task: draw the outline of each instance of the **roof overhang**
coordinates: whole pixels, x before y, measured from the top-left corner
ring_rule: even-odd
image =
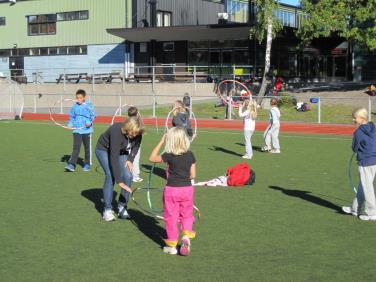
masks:
[[[208,25],[186,26],[156,27],[125,28],[115,28],[107,29],[107,32],[131,42],[147,42],[152,40],[161,41],[179,41],[184,40],[193,41],[216,40],[234,40],[249,39],[250,33],[250,26],[241,24],[228,24],[226,25]]]

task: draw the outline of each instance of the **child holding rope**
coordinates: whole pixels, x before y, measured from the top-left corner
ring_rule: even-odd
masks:
[[[191,127],[189,118],[189,114],[182,101],[178,100],[174,102],[174,108],[172,122],[173,127],[183,127],[186,131],[189,137],[193,137],[193,132]]]
[[[196,234],[193,230],[194,216],[193,217],[194,201],[194,189],[191,183],[191,179],[194,179],[196,174],[196,161],[193,153],[189,150],[190,142],[188,137],[184,129],[180,127],[175,127],[170,129],[162,138],[158,144],[153,150],[149,159],[152,162],[167,163],[167,183],[165,187],[163,195],[164,209],[164,221],[166,229],[167,237],[165,241],[166,245],[163,249],[163,253],[174,255],[178,254],[177,248],[179,237],[179,228],[180,226],[182,238],[181,241],[180,254],[185,256],[190,254],[190,239],[194,238]],[[158,155],[163,145],[165,143],[165,153]]]
[[[241,158],[250,159],[253,157],[252,145],[251,142],[252,135],[255,129],[255,122],[257,115],[257,103],[255,100],[251,99],[249,100],[245,100],[242,105],[239,106],[239,116],[243,118],[244,128],[244,136],[246,148],[246,154]]]
[[[95,111],[94,107],[90,102],[86,101],[86,92],[80,88],[76,93],[76,101],[72,107],[70,111],[70,118],[68,123],[68,127],[75,128],[73,131],[73,150],[67,165],[66,164],[65,170],[69,172],[74,172],[75,170],[82,142],[84,147],[85,152],[85,156],[83,170],[86,172],[90,170],[91,164],[91,141],[93,129],[93,124],[95,117]]]
[[[262,150],[271,153],[280,153],[279,133],[280,127],[280,120],[281,114],[279,109],[278,108],[278,101],[276,98],[272,98],[270,102],[271,108],[269,112],[269,125],[268,127],[264,133],[264,139],[266,144],[263,148]]]
[[[376,221],[376,201],[373,183],[376,175],[376,127],[372,122],[368,122],[368,112],[364,107],[353,111],[353,118],[354,122],[357,126],[357,128],[353,135],[352,148],[353,152],[357,154],[358,168],[360,179],[358,186],[356,197],[354,199],[351,207],[342,207],[342,210],[347,214],[351,214],[355,216],[358,216],[361,210],[362,205],[364,204],[364,210],[365,214],[358,217],[362,220],[369,221],[369,220]]]

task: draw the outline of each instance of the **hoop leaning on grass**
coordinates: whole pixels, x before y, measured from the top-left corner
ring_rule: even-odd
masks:
[[[156,166],[156,162],[155,164],[154,162],[149,172],[148,180],[146,188],[142,187],[139,187],[132,191],[132,193],[131,198],[138,208],[144,212],[155,217],[156,218],[162,220],[164,219],[162,215],[163,211],[164,210],[159,210],[154,208],[152,202],[151,191],[154,190],[159,192],[163,192],[164,188],[151,188],[152,182],[152,177],[154,173],[154,170]],[[135,195],[137,191],[144,191],[142,190],[146,191],[147,197],[148,209],[146,209],[136,200]],[[194,119],[194,133],[192,137],[191,142],[197,137],[197,121],[195,116],[193,112],[191,111],[192,116]],[[165,126],[165,130],[168,131],[169,129],[168,122],[171,115],[177,108],[175,106],[168,114],[166,118]],[[201,214],[200,210],[197,206],[193,205],[194,209],[197,213],[198,214],[198,218],[200,218]],[[190,108],[184,107],[188,110]]]
[[[61,127],[65,129],[72,130],[78,130],[86,128],[88,126],[77,127],[79,128],[70,127],[61,123],[56,121],[54,117],[56,114],[53,109],[56,105],[61,104],[65,102],[68,102],[77,103],[78,101],[74,99],[61,99],[57,101],[49,108],[49,117],[52,122],[56,125]],[[88,111],[89,109],[90,114],[93,114],[93,111],[90,106],[87,106]],[[87,105],[89,104],[83,103],[83,105]],[[87,118],[90,118],[90,116],[87,116]]]

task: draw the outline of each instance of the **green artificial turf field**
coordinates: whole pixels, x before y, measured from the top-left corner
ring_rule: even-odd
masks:
[[[349,186],[347,174],[351,137],[316,136],[281,134],[282,155],[260,153],[256,148],[262,146],[262,135],[258,131],[253,138],[254,158],[249,162],[256,172],[256,184],[251,188],[196,188],[196,203],[203,215],[195,226],[198,236],[192,243],[191,257],[163,255],[161,248],[164,234],[163,223],[139,211],[132,202],[129,207],[133,220],[107,223],[101,220],[101,191],[103,176],[95,158],[92,171],[84,173],[80,167],[75,173],[66,173],[61,158],[71,153],[71,132],[44,122],[0,122],[1,142],[0,150],[1,166],[0,242],[1,246],[0,275],[2,281],[141,281],[145,280],[160,281],[215,281],[290,280],[371,281],[375,279],[376,222],[364,222],[339,212],[341,206],[349,203],[354,195]],[[198,171],[197,181],[207,180],[225,173],[226,168],[240,162],[244,150],[241,132],[207,130],[201,129],[192,147],[197,159]],[[148,155],[160,136],[152,127],[144,138],[142,150],[143,178],[148,176]],[[164,180],[157,175],[153,177],[153,187],[162,187]],[[97,124],[93,145],[106,126]],[[161,194],[155,192],[153,202],[158,205]],[[136,197],[145,203],[146,194],[140,192]],[[159,166],[155,173],[163,172],[163,167]]]

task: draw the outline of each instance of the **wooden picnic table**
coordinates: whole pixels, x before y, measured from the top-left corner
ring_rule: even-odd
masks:
[[[65,81],[71,82],[72,80],[76,82],[74,83],[79,83],[80,80],[86,78],[88,74],[86,73],[73,73],[69,74],[60,74],[58,79],[56,79],[58,85],[61,81],[65,79]]]
[[[115,79],[120,79],[122,82],[123,78],[121,72],[111,72],[109,73],[97,73],[89,75],[88,74],[86,78],[90,84],[93,80],[98,81],[109,83],[110,83]]]

